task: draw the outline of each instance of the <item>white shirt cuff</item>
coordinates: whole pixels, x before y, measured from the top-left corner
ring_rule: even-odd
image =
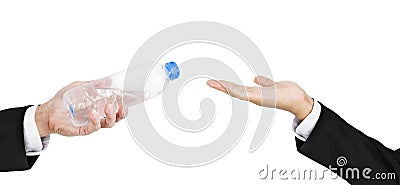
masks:
[[[293,124],[293,129],[297,138],[303,141],[306,141],[312,132],[320,116],[321,110],[321,106],[314,98],[313,108],[309,115],[302,121],[301,121],[296,118],[294,119]]]
[[[41,138],[38,131],[35,120],[35,115],[37,107],[38,106],[31,106],[26,110],[24,118],[23,127],[24,135],[25,151],[27,156],[35,156],[40,154],[40,152],[47,148],[49,141],[49,137],[51,136],[46,136]]]

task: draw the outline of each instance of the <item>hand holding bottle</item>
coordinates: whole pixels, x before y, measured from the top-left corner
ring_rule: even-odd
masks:
[[[92,133],[96,131],[101,128],[109,128],[113,127],[115,123],[119,121],[125,117],[125,113],[121,101],[116,101],[105,104],[104,109],[105,114],[105,118],[102,118],[99,113],[95,110],[91,110],[88,116],[91,123],[84,126],[75,126],[71,123],[70,116],[70,110],[68,110],[64,103],[63,96],[64,93],[69,90],[76,87],[80,87],[91,84],[99,88],[106,88],[110,86],[110,82],[106,78],[99,80],[93,81],[79,82],[75,82],[65,87],[58,92],[52,99],[45,103],[39,106],[36,111],[35,119],[40,136],[45,136],[51,133],[56,133],[65,136],[70,136],[87,135]]]
[[[111,109],[114,110],[119,109],[126,110],[130,107],[157,96],[168,86],[169,82],[178,78],[180,74],[178,65],[174,62],[169,62],[164,64],[148,62],[144,62],[128,69],[111,75],[100,80],[70,89],[64,93],[63,98],[65,105],[70,112],[69,117],[72,123],[76,126],[83,126],[91,123],[92,121],[90,117],[93,110],[94,110],[99,114],[101,118],[106,117],[107,113],[104,108],[107,105],[116,105]],[[105,86],[98,86],[95,82],[100,82],[107,85]]]

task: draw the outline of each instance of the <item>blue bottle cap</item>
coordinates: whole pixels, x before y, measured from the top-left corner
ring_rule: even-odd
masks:
[[[172,80],[170,81],[177,79],[180,75],[180,70],[178,66],[175,62],[172,61],[167,63],[166,62],[165,67],[169,80]]]

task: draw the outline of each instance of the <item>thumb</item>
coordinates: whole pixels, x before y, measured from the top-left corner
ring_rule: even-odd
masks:
[[[264,76],[257,76],[254,78],[254,82],[259,85],[265,87],[269,87],[275,85],[275,82],[272,80]]]
[[[80,86],[82,86],[86,84],[93,82],[91,81],[76,81],[66,86],[59,91],[59,93],[63,93],[69,90],[70,89]]]
[[[108,77],[97,80],[85,81],[76,81],[63,88],[60,92],[64,93],[70,89],[80,86],[87,85],[85,84],[90,84],[92,83],[95,88],[105,88],[110,87],[112,83],[112,79]]]
[[[111,78],[110,77],[106,77],[98,80],[91,81],[93,82],[95,87],[98,88],[107,88],[111,86],[113,82]]]

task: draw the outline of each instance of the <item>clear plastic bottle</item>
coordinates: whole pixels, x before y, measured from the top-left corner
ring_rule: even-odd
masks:
[[[158,95],[167,87],[169,82],[178,78],[180,74],[179,66],[174,62],[170,62],[163,64],[158,63],[154,64],[150,62],[145,62],[135,66],[132,66],[126,70],[116,73],[104,78],[85,85],[73,88],[64,93],[63,98],[69,112],[72,123],[76,126],[82,126],[90,123],[89,117],[90,111],[95,110],[101,117],[105,117],[104,107],[109,103],[115,103],[117,100],[119,106],[124,106],[124,111],[128,107],[141,103]]]

